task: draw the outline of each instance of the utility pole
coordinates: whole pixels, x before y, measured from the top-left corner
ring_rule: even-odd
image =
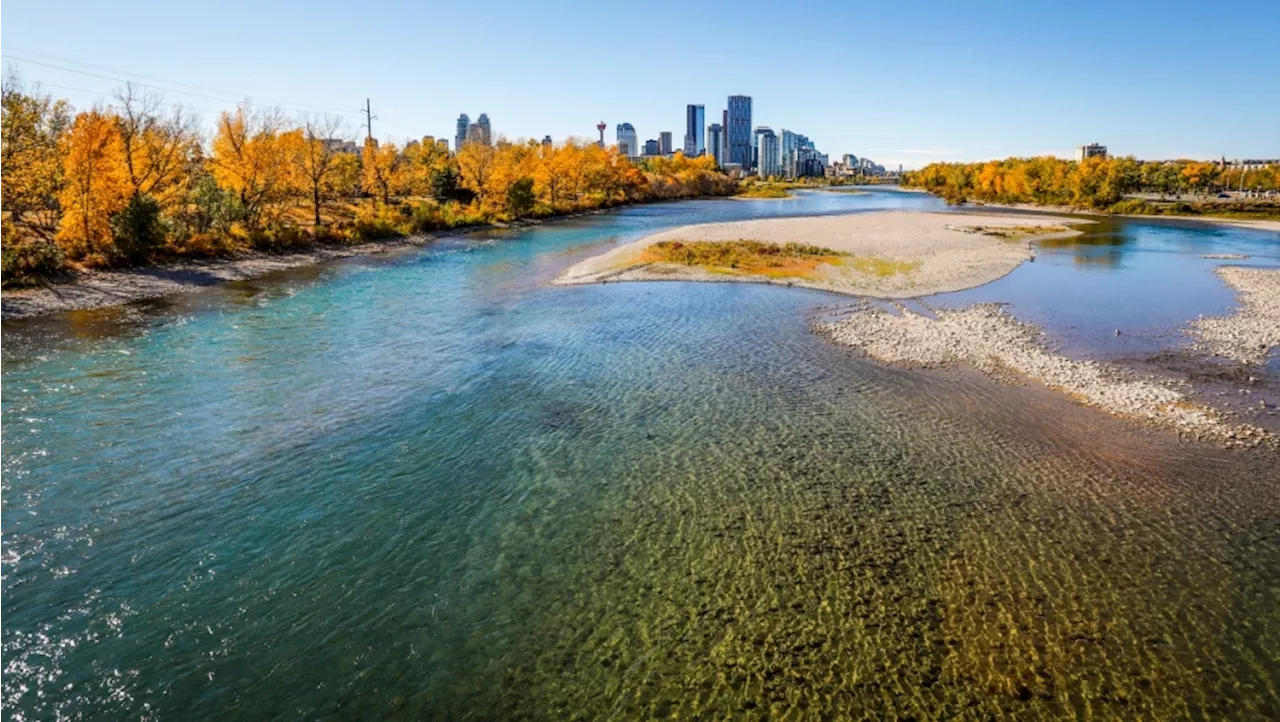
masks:
[[[371,106],[370,99],[366,97],[366,109],[364,110],[367,120],[367,141],[372,139],[372,120],[378,117],[371,113]]]

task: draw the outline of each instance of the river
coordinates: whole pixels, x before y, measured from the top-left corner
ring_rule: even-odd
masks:
[[[661,228],[694,222],[891,208],[942,208],[928,195],[880,191],[863,195],[805,193],[787,201],[702,201],[641,206],[522,229],[470,234],[390,255],[336,262],[149,303],[3,323],[3,702],[8,719],[515,719],[1008,717],[1276,719],[1280,711],[1280,476],[1273,451],[1227,451],[1119,420],[1032,385],[1002,385],[965,370],[923,372],[883,366],[833,346],[808,330],[808,322],[849,299],[816,292],[750,284],[649,283],[562,287],[547,282],[570,263]],[[1070,353],[1126,358],[1175,345],[1184,320],[1230,309],[1233,293],[1214,277],[1206,252],[1248,253],[1250,264],[1280,265],[1274,234],[1164,222],[1110,221],[1080,241],[1054,246],[997,283],[930,302],[1010,301],[1015,315],[1040,324]]]

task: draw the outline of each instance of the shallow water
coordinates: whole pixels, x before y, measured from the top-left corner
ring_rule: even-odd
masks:
[[[1001,386],[966,372],[925,373],[882,367],[824,343],[805,324],[848,300],[811,291],[751,285],[666,283],[552,287],[545,282],[573,261],[665,225],[781,214],[937,205],[927,196],[879,193],[866,196],[807,194],[793,201],[716,201],[648,206],[506,233],[475,234],[389,257],[348,261],[127,308],[4,324],[4,706],[12,718],[503,719],[910,717],[1273,718],[1280,715],[1280,511],[1275,456],[1182,445],[1173,435],[1132,427],[1039,389]]]

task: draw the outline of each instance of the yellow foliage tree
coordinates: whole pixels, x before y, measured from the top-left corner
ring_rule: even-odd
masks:
[[[96,109],[78,114],[65,141],[63,153],[65,181],[60,197],[63,212],[57,240],[71,259],[98,256],[103,260],[112,256],[113,244],[109,222],[111,216],[123,209],[127,203],[130,192],[128,175],[123,163],[123,154],[118,119],[113,115]]]
[[[389,143],[380,145],[370,138],[365,143],[362,154],[362,174],[361,187],[365,193],[376,197],[384,204],[389,203],[393,192],[401,188],[403,184],[401,178],[403,174],[404,160],[394,144]]]
[[[249,228],[256,228],[279,217],[296,196],[297,185],[293,181],[293,173],[287,145],[281,138],[283,123],[278,111],[255,112],[247,106],[239,106],[234,113],[223,113],[218,122],[209,168],[219,186],[230,190],[237,195]]]
[[[63,183],[62,141],[71,124],[70,108],[64,99],[55,101],[51,96],[27,94],[16,76],[11,75],[5,78],[2,92],[3,126],[0,136],[0,205],[9,220],[23,236],[52,240],[57,231],[61,215],[58,200]]]

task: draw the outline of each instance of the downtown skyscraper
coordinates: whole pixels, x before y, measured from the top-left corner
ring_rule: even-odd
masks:
[[[703,105],[689,104],[686,109],[686,130],[683,150],[686,157],[697,157],[705,154],[707,148],[705,136],[705,109]]]
[[[753,145],[752,132],[752,98],[748,96],[735,95],[728,97],[727,102],[725,130],[727,150],[727,163],[736,164],[744,171],[751,170]]]

